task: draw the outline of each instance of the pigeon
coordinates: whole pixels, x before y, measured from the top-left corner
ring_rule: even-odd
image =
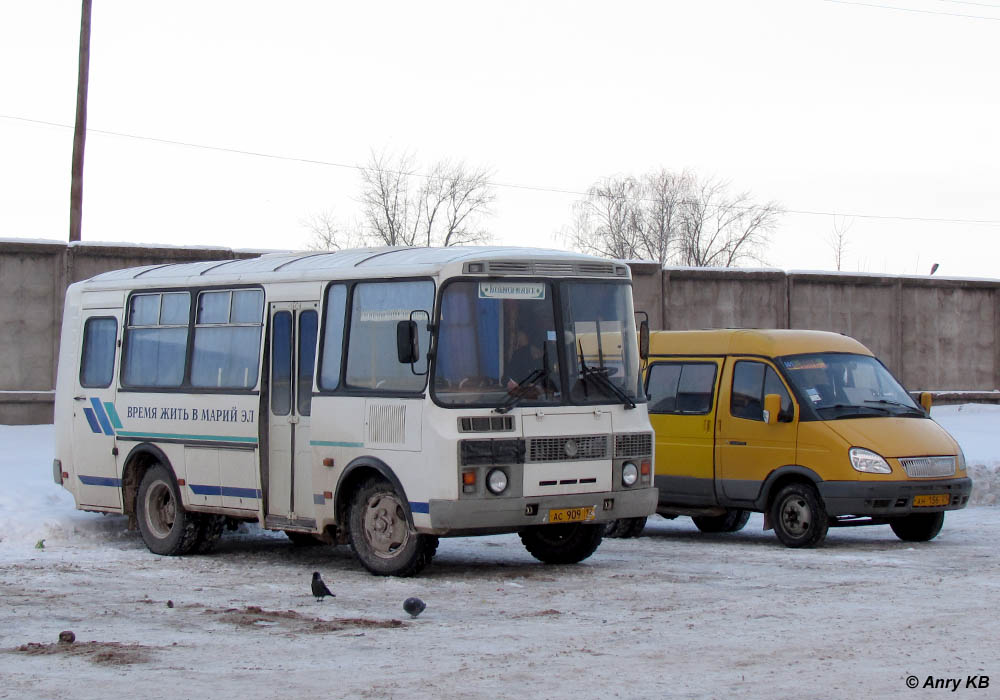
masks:
[[[403,604],[404,611],[408,613],[412,618],[416,618],[426,607],[426,605],[421,599],[414,597],[408,597]]]
[[[323,581],[318,571],[313,573],[311,586],[312,594],[320,601],[326,596],[335,597],[335,594],[331,592]]]

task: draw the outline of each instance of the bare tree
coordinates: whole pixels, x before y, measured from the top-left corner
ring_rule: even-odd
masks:
[[[747,191],[731,197],[727,191],[728,183],[710,179],[698,184],[691,197],[683,203],[681,228],[675,260],[680,264],[699,267],[734,267],[746,262],[762,262],[769,235],[783,211],[777,203],[755,204]]]
[[[841,272],[844,255],[849,246],[848,233],[853,223],[845,217],[838,223],[836,215],[834,217],[833,230],[828,236],[827,241],[833,252],[835,262],[836,270]]]
[[[367,244],[360,232],[360,228],[357,224],[347,225],[339,223],[331,211],[324,211],[305,220],[301,223],[313,234],[306,246],[311,250],[339,250],[358,247],[363,247]]]
[[[777,204],[756,205],[747,193],[729,196],[726,183],[713,180],[700,181],[692,172],[673,173],[661,168],[640,178],[626,177],[606,178],[590,188],[586,197],[574,204],[574,218],[567,235],[570,245],[582,251],[613,258],[640,258],[654,260],[663,264],[671,261],[690,266],[735,266],[750,260],[761,260],[769,232],[774,228],[781,211]]]
[[[494,189],[489,180],[491,173],[486,168],[470,169],[462,162],[441,161],[432,166],[426,175],[420,174],[414,164],[414,156],[405,153],[396,158],[372,153],[370,162],[362,171],[362,191],[360,199],[366,237],[382,245],[397,246],[448,246],[486,242],[490,236],[480,221],[491,213],[489,208],[495,197]]]

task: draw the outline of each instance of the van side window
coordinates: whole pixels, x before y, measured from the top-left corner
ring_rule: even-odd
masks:
[[[651,398],[648,407],[649,413],[686,414],[707,414],[712,410],[714,389],[717,367],[715,363],[695,362],[663,362],[654,364],[650,369],[647,384],[647,392]]]
[[[117,322],[115,318],[106,317],[104,318],[91,318],[86,321],[84,329],[80,376],[80,386],[87,388],[107,388],[112,381],[115,356],[117,329]]]
[[[794,416],[791,398],[777,373],[770,367],[761,362],[738,361],[734,369],[730,411],[732,416],[752,420],[763,421],[763,400],[765,395],[773,393],[781,396],[781,410],[777,419],[782,422],[790,422]]]

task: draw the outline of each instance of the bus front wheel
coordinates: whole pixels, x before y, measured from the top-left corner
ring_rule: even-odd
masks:
[[[605,528],[604,524],[569,523],[563,524],[531,526],[519,532],[522,543],[530,554],[538,560],[548,564],[570,564],[577,563],[589,557],[601,543]]]
[[[423,570],[430,562],[437,549],[438,537],[416,533],[410,527],[403,501],[390,484],[382,479],[369,479],[357,490],[351,505],[349,516],[349,540],[355,555],[366,569],[373,574],[385,576],[412,576]]]
[[[179,489],[172,473],[164,465],[157,463],[147,470],[140,483],[136,499],[136,511],[139,529],[144,542],[154,554],[173,556],[185,554],[191,551],[198,543],[202,533],[202,524],[196,514],[186,512],[182,505]]]

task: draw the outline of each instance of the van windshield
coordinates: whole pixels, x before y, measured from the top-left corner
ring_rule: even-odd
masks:
[[[786,375],[798,391],[799,395],[815,409],[823,419],[832,419],[883,416],[925,417],[925,413],[912,399],[906,391],[884,366],[874,357],[844,353],[822,353],[818,354],[787,356],[780,360]]]

